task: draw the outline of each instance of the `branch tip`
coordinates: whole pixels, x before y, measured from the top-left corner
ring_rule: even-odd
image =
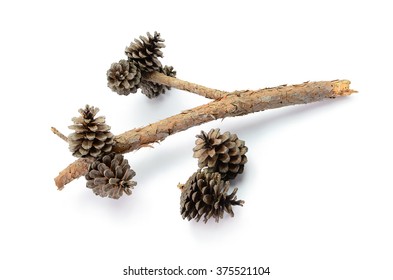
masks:
[[[51,131],[56,135],[63,140],[68,143],[68,138],[58,130],[54,127],[51,127]]]
[[[91,163],[93,162],[93,159],[87,158],[80,158],[74,162],[62,171],[59,174],[54,180],[58,190],[62,190],[66,184],[67,184],[75,179],[76,179],[87,174]]]
[[[331,92],[335,95],[342,96],[347,96],[352,94],[353,93],[357,93],[357,91],[355,90],[350,89],[350,84],[352,83],[348,80],[336,80],[332,81],[333,92]]]

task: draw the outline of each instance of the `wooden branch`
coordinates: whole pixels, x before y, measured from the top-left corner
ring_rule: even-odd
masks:
[[[325,98],[332,98],[349,95],[355,92],[349,88],[350,81],[346,80],[333,80],[335,81],[307,82],[302,84],[289,86],[281,86],[274,88],[269,88],[253,91],[249,90],[227,93],[216,100],[204,105],[194,108],[144,127],[134,129],[115,136],[115,144],[113,151],[120,153],[124,153],[132,151],[148,145],[152,143],[162,141],[168,136],[195,126],[217,119],[244,115],[260,111],[298,104],[304,104],[319,101]],[[64,170],[55,179],[56,186],[61,189],[68,183],[74,179],[87,174],[89,163],[80,159],[70,165]],[[151,76],[151,81],[156,81],[156,73]],[[172,82],[167,82],[169,83],[164,85],[173,86]],[[173,82],[174,77],[167,80]]]
[[[114,151],[120,153],[126,153],[140,148],[151,143],[158,142],[164,140],[167,136],[210,121],[223,118],[243,115],[269,109],[298,104],[304,104],[321,100],[325,98],[331,98],[341,96],[348,95],[354,92],[349,87],[350,82],[346,80],[341,81],[321,82],[304,83],[299,85],[287,86],[283,86],[252,91],[240,91],[229,94],[223,98],[181,113],[149,125],[144,127],[131,130],[117,136],[115,136],[115,143]]]
[[[200,85],[186,81],[168,76],[162,73],[156,72],[144,73],[142,77],[146,80],[161,84],[181,90],[183,90],[198,94],[207,98],[214,99],[219,99],[223,97],[229,93],[227,92],[213,89]]]
[[[68,138],[54,127],[51,127],[51,131],[60,138],[68,143]]]
[[[58,190],[62,190],[66,184],[67,184],[75,179],[76,179],[87,174],[89,167],[89,166],[93,161],[92,159],[88,158],[80,158],[74,162],[62,171],[59,174],[55,179],[55,183],[58,188]]]

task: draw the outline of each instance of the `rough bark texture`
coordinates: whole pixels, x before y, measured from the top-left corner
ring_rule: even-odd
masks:
[[[282,86],[274,88],[268,88],[255,91],[240,91],[231,93],[218,100],[215,100],[207,104],[185,111],[181,113],[144,127],[131,130],[117,136],[115,136],[115,142],[114,151],[121,153],[130,152],[146,145],[164,140],[167,136],[207,122],[222,118],[238,116],[265,110],[298,104],[304,104],[321,100],[325,98],[332,98],[351,94],[353,91],[349,89],[350,82],[346,80],[338,80],[327,82],[313,82],[290,86]]]
[[[152,72],[150,73],[145,73],[143,76],[144,79],[150,81],[168,86],[198,94],[207,98],[214,99],[219,99],[225,96],[227,92],[209,88],[196,84],[165,75],[165,74],[157,72]]]
[[[113,151],[120,153],[124,153],[132,151],[148,145],[152,143],[164,140],[167,136],[210,121],[222,118],[239,116],[260,111],[298,104],[304,104],[321,100],[325,98],[332,98],[349,95],[355,91],[349,89],[350,81],[346,80],[333,80],[335,81],[307,82],[302,84],[289,86],[281,86],[274,88],[269,88],[252,91],[250,90],[228,93],[217,91],[217,96],[214,94],[207,94],[211,97],[215,96],[216,100],[204,105],[185,111],[173,116],[141,128],[136,128],[114,137],[115,143]],[[55,178],[56,186],[61,189],[73,179],[77,178],[87,173],[89,162],[79,160],[69,166]],[[201,92],[212,92],[212,90],[204,87],[198,86]],[[185,87],[177,87],[172,83],[167,83],[170,86],[187,90]],[[168,85],[161,80],[158,82]],[[154,82],[158,81],[152,78]],[[177,79],[166,77],[169,79]]]
[[[86,158],[80,158],[71,164],[65,169],[59,173],[59,174],[55,179],[55,183],[58,188],[58,190],[62,190],[66,184],[67,184],[75,179],[76,179],[87,174],[89,167],[89,166],[93,161],[92,159]]]

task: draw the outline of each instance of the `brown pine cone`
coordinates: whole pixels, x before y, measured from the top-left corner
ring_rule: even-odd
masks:
[[[245,154],[248,150],[244,141],[238,139],[237,135],[226,132],[220,135],[220,130],[218,129],[212,129],[207,133],[201,130],[201,134],[196,136],[198,138],[195,142],[196,145],[193,150],[194,152],[193,156],[198,159],[198,165],[200,168],[207,167],[209,172],[219,172],[225,180],[234,179],[239,174],[243,173],[244,165],[247,161],[247,158]]]
[[[150,81],[142,80],[140,84],[141,92],[145,95],[150,99],[158,97],[161,94],[165,94],[166,91],[165,86],[160,84],[156,83]]]
[[[167,76],[175,78],[177,73],[173,66],[171,66],[165,65],[163,69],[159,72],[161,72],[165,74]],[[172,87],[165,86],[169,91],[171,88]]]
[[[142,80],[140,84],[141,89],[143,94],[145,94],[149,99],[157,97],[161,94],[165,94],[166,90],[170,90],[172,88],[167,86],[152,82],[144,80]],[[160,72],[166,75],[171,77],[175,77],[176,76],[176,72],[172,66],[165,66],[164,68],[160,69]]]
[[[160,49],[165,47],[164,40],[160,37],[160,33],[155,32],[153,37],[148,31],[147,37],[143,36],[138,37],[141,39],[136,39],[124,50],[127,56],[129,61],[133,61],[138,66],[140,70],[145,72],[160,71],[162,65],[158,58],[159,57],[163,58],[163,54]]]
[[[120,95],[128,95],[131,93],[136,93],[140,83],[141,79],[141,74],[140,70],[136,67],[134,63],[126,60],[121,60],[117,63],[113,63],[110,68],[107,72],[108,87],[112,89],[112,90]]]
[[[69,148],[73,155],[77,157],[86,157],[95,158],[102,154],[107,154],[111,151],[114,144],[113,135],[110,131],[110,126],[105,124],[105,117],[101,116],[96,118],[94,116],[98,113],[99,109],[93,106],[86,105],[84,109],[78,109],[81,116],[73,118],[74,125],[68,127],[76,131],[68,136]]]
[[[232,218],[234,215],[232,208],[233,205],[238,205],[243,206],[244,202],[243,200],[237,200],[236,193],[238,188],[235,188],[231,194],[227,194],[229,187],[229,181],[225,181],[221,179],[221,175],[218,173],[210,173],[206,170],[199,170],[192,175],[185,184],[180,186],[182,192],[180,202],[180,211],[183,219],[187,218],[189,220],[194,219],[198,222],[203,215],[205,224],[212,216],[218,223],[220,218],[223,218],[224,212],[227,212]]]
[[[135,176],[135,172],[130,167],[127,160],[120,154],[111,153],[95,160],[90,166],[88,174],[85,177],[87,181],[86,186],[94,191],[94,193],[102,197],[107,197],[117,199],[121,197],[125,193],[131,195],[131,190],[137,183],[130,180]]]

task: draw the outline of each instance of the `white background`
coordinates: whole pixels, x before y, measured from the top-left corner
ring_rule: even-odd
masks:
[[[270,266],[271,275],[262,277],[237,276],[232,279],[393,279],[392,108],[392,10],[386,1],[261,1],[42,1],[2,1],[0,8],[1,42],[0,46],[2,146],[1,160],[2,190],[0,197],[1,228],[0,233],[1,279],[167,279],[174,277],[128,277],[121,275],[127,266],[202,268],[214,271],[217,266]],[[349,79],[359,94],[313,104],[293,106],[210,123],[171,136],[162,143],[125,155],[136,172],[137,185],[131,197],[123,197],[118,201],[97,197],[86,187],[83,177],[58,192],[52,179],[73,160],[66,143],[52,134],[49,127],[54,126],[66,134],[71,132],[67,127],[85,104],[98,106],[115,134],[150,123],[207,102],[204,98],[175,89],[151,101],[140,93],[126,97],[116,95],[106,87],[106,72],[111,63],[124,58],[124,48],[137,36],[158,30],[166,41],[163,63],[175,66],[180,78],[223,90],[252,89],[320,80]],[[235,217],[205,224],[182,220],[179,211],[179,182],[185,182],[198,166],[192,152],[196,133],[216,127],[239,134],[249,148],[246,170],[233,184],[239,187],[238,198],[246,200],[244,207],[235,207]],[[207,277],[182,277],[186,279],[226,279],[212,273]]]

